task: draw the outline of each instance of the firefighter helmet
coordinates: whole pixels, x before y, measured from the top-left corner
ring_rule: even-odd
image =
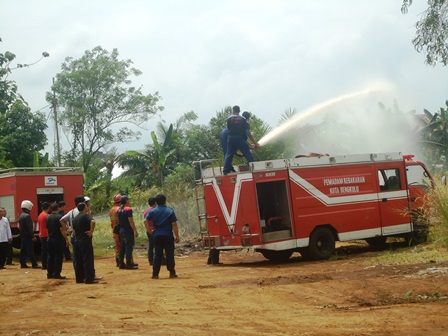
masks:
[[[32,210],[33,206],[34,206],[32,202],[28,200],[24,200],[23,202],[22,200],[21,207],[22,209],[26,209],[30,211]]]
[[[121,194],[117,194],[115,195],[114,196],[114,202],[115,204],[119,204],[121,200]]]

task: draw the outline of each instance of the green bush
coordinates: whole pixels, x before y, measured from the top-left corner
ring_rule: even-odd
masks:
[[[434,243],[436,247],[448,247],[448,186],[441,184],[443,183],[436,182],[435,188],[429,193],[428,198],[431,206],[430,237],[430,241]]]

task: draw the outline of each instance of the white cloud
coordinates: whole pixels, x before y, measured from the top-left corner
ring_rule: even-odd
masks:
[[[377,101],[369,100],[366,104],[376,104],[379,100],[390,106],[395,97],[403,110],[435,110],[444,104],[448,90],[447,68],[424,66],[424,56],[414,51],[411,41],[415,33],[413,26],[426,3],[413,3],[407,16],[400,13],[401,1],[379,0],[375,1],[343,0],[337,1],[255,0],[203,1],[199,0],[185,1],[176,0],[130,1],[78,1],[22,0],[0,3],[0,11],[7,14],[2,17],[1,47],[17,54],[17,63],[29,63],[35,61],[43,50],[51,55],[31,68],[15,71],[10,77],[18,82],[20,91],[35,111],[46,106],[45,95],[66,56],[78,58],[87,50],[99,45],[108,50],[118,49],[122,59],[131,59],[144,74],[134,81],[136,85],[142,85],[145,93],[159,92],[163,99],[161,103],[165,108],[163,119],[172,123],[184,113],[192,110],[199,114],[199,123],[206,123],[219,110],[228,105],[238,104],[275,126],[280,115],[291,107],[300,111],[332,98],[371,87],[379,82],[388,82],[396,89],[376,96]],[[123,145],[113,144],[119,148],[141,148],[150,139],[148,135],[143,142]],[[151,129],[158,118],[146,125]],[[53,137],[49,130],[49,141]]]

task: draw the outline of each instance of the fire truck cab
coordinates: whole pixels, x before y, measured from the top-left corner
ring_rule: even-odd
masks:
[[[413,160],[413,156],[399,153],[377,153],[352,155],[302,157],[278,160],[253,162],[235,174],[222,175],[222,167],[205,167],[208,163],[198,162],[200,177],[196,182],[202,192],[197,192],[198,206],[200,210],[199,218],[204,246],[221,250],[252,248],[260,252],[268,259],[274,261],[286,260],[295,252],[300,252],[303,257],[313,260],[329,259],[335,251],[335,241],[365,240],[370,244],[385,244],[387,237],[403,237],[414,244],[426,241],[428,223],[426,218],[425,189],[432,187],[431,175],[423,163]]]
[[[72,204],[74,198],[78,195],[83,195],[83,175],[79,168],[14,168],[0,171],[0,206],[5,208],[10,221],[13,238],[13,247],[20,249],[20,240],[18,222],[18,218],[22,212],[20,203],[24,200],[28,200],[32,202],[34,206],[30,214],[34,224],[35,237],[38,237],[39,228],[37,222],[37,218],[42,210],[41,206],[43,202],[47,202],[52,203],[64,200],[68,205]]]

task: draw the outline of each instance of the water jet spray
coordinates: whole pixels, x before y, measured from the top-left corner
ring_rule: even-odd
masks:
[[[303,121],[312,116],[318,113],[323,111],[327,108],[344,101],[364,95],[375,93],[381,91],[381,89],[369,89],[357,92],[343,95],[326,101],[313,106],[296,115],[285,123],[277,127],[270,132],[262,138],[258,142],[261,146],[266,144],[274,139],[278,137],[288,130],[289,130],[296,126]]]

